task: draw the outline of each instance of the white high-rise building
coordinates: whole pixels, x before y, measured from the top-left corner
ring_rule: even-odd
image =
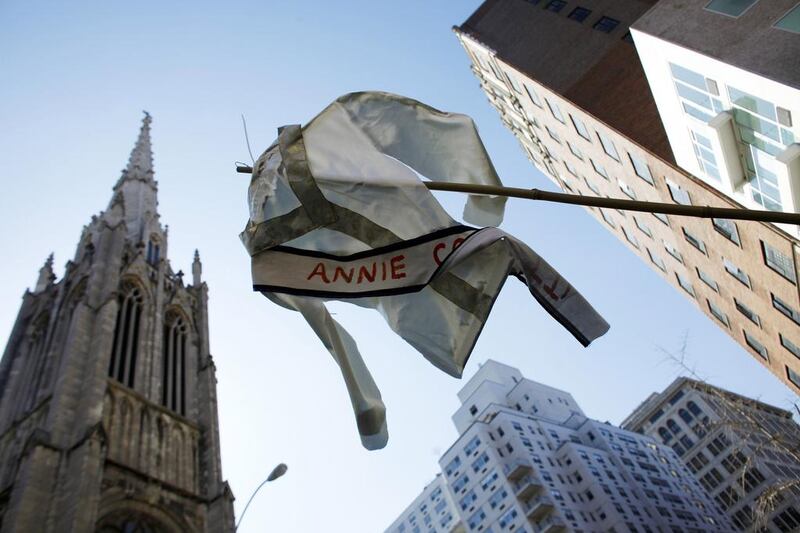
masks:
[[[654,439],[587,418],[569,393],[524,378],[519,370],[491,360],[484,364],[458,394],[462,405],[452,417],[460,436],[439,461],[442,471],[387,530],[391,533],[454,532],[502,533],[507,532],[677,532],[732,531],[732,525],[671,448],[656,443]]]
[[[800,464],[796,452],[800,447],[800,427],[792,420],[792,413],[695,380],[682,377],[677,379],[661,393],[652,393],[622,424],[624,428],[649,435],[672,447],[737,527],[747,530],[751,527],[757,514],[763,514],[763,531],[776,532],[800,531],[800,486],[791,483],[800,478]],[[760,501],[778,487],[784,487],[774,502]]]
[[[800,6],[795,0],[719,0],[707,1],[661,0],[631,26],[631,33],[677,164],[709,185],[751,209],[800,212],[800,144],[795,142],[800,96]],[[799,228],[787,224],[784,229],[797,236]]]

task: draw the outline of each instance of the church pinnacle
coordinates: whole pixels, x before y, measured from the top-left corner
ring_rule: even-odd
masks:
[[[157,184],[154,179],[153,158],[150,133],[150,127],[152,120],[150,114],[145,111],[138,137],[132,150],[126,167],[114,187],[114,191],[109,208],[121,199],[124,210],[124,217],[130,238],[137,242],[146,241],[146,235],[160,232],[157,209]]]
[[[144,116],[137,141],[132,151],[126,168],[123,172],[122,180],[129,179],[139,179],[145,181],[152,181],[154,172],[153,167],[153,161],[150,134],[150,126],[152,119],[148,112],[144,111]]]
[[[45,263],[40,270],[37,282],[35,288],[35,292],[40,292],[49,286],[56,278],[53,269],[54,255],[51,253],[46,260]]]

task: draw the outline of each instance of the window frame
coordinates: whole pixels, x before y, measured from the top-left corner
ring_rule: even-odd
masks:
[[[787,256],[779,250],[763,240],[761,240],[762,258],[763,256],[764,264],[769,268],[794,285],[797,285],[797,274],[792,253],[792,256]],[[779,269],[771,264],[768,259],[767,248],[771,248],[775,253],[783,256],[790,260],[793,269],[794,279],[790,278]]]
[[[646,161],[643,161],[629,152],[627,152],[629,160],[633,168],[636,175],[644,181],[648,183],[652,186],[655,186],[655,181],[651,170],[648,165]],[[642,164],[646,170],[647,176],[642,175],[638,166],[637,167],[637,163]]]

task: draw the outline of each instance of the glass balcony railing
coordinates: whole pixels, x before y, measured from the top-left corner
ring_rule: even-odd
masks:
[[[566,529],[566,525],[560,517],[556,516],[551,516],[535,524],[534,531],[537,533],[555,533]]]
[[[525,475],[532,471],[531,465],[526,461],[518,459],[504,466],[504,472],[510,481],[515,481]]]
[[[527,474],[514,484],[514,488],[516,497],[521,500],[526,500],[537,494],[543,487],[542,483],[532,475]]]
[[[547,495],[541,495],[531,500],[523,506],[529,520],[538,521],[544,517],[554,509],[554,501]]]

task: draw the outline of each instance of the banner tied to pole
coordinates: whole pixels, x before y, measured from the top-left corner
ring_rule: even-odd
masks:
[[[343,95],[303,127],[295,125],[280,128],[278,139],[260,156],[254,167],[248,194],[250,217],[241,238],[251,257],[253,287],[275,303],[301,313],[340,367],[353,407],[362,443],[367,449],[383,448],[388,440],[384,403],[351,335],[326,311],[325,300],[343,300],[380,311],[392,330],[408,342],[436,367],[459,378],[506,277],[513,275],[526,284],[533,298],[585,346],[608,331],[609,325],[577,291],[526,244],[500,230],[505,202],[503,197],[469,196],[463,218],[483,229],[462,225],[451,218],[421,181],[420,175],[434,181],[502,185],[471,119],[465,115],[445,113],[406,97],[380,92],[362,92]]]

